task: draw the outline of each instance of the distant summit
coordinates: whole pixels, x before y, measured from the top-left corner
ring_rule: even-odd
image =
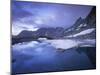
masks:
[[[86,18],[82,19],[80,16],[79,20],[78,18],[74,25],[69,28],[65,30],[64,35],[65,38],[76,38],[83,39],[87,39],[92,38],[90,39],[95,39],[96,35],[95,37],[96,33],[96,29],[95,31],[96,27],[96,7],[93,7],[92,9]],[[74,36],[77,35],[79,36]],[[82,36],[82,34],[83,34],[83,35]]]

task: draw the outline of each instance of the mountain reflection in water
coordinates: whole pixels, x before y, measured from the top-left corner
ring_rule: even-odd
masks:
[[[93,60],[95,60],[95,53],[93,52],[97,52],[95,51],[95,47],[86,47],[82,48],[84,47],[79,48],[75,47],[68,49],[63,49],[65,50],[61,49],[59,50],[50,44],[51,43],[46,42],[41,42],[33,41],[29,42],[19,43],[12,46],[12,72],[13,74],[26,73],[31,73],[42,72],[59,71],[66,71],[73,70],[90,69],[94,69],[95,67],[91,61],[89,57],[86,52],[90,52],[85,50],[87,49],[83,49],[85,48],[89,48],[86,50],[94,51],[92,52],[94,53],[93,58],[94,56]]]

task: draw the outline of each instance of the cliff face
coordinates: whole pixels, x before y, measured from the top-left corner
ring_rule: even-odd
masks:
[[[86,20],[87,24],[88,24],[92,27],[96,27],[96,7],[93,7],[91,11],[87,17],[86,16]]]

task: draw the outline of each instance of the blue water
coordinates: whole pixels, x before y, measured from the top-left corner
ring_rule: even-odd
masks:
[[[87,55],[88,54],[86,54],[83,52],[79,53],[76,48],[69,49],[64,51],[59,51],[55,48],[49,44],[47,43],[30,42],[29,42],[28,43],[18,44],[12,47],[12,73],[20,73],[18,74],[25,73],[30,73],[45,72],[57,71],[61,71],[66,70],[64,71],[71,70],[87,69],[93,68],[93,66]]]

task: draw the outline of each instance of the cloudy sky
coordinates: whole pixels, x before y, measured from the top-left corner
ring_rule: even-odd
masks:
[[[12,4],[12,34],[15,35],[19,34],[22,30],[36,31],[37,30],[40,28],[45,27],[62,27],[67,28],[73,25],[78,18],[80,17],[85,18],[88,14],[90,11],[92,7],[93,6],[88,6],[76,5],[60,4],[56,4],[52,3],[54,4],[47,3],[31,2],[15,1],[13,1]]]

